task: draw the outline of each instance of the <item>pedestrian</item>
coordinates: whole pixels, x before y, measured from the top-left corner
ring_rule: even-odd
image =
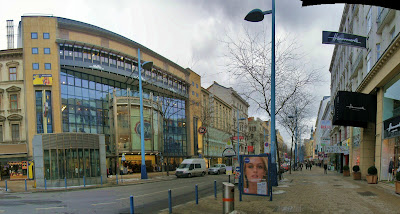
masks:
[[[306,163],[306,170],[308,167],[308,163]]]
[[[312,166],[311,162],[309,166],[310,172],[312,167]]]
[[[303,163],[300,163],[300,169],[302,172],[303,164]]]
[[[327,164],[325,162],[324,167],[324,174],[327,174]]]

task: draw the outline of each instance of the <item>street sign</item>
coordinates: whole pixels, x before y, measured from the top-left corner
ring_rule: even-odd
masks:
[[[121,161],[126,161],[125,153],[122,153]]]
[[[266,142],[264,144],[264,153],[270,153],[270,149],[269,144],[270,143]]]
[[[223,151],[222,156],[225,157],[229,157],[236,156],[236,154],[235,150],[233,150],[232,146],[231,148],[227,148]]]
[[[198,130],[199,133],[201,134],[205,134],[207,131],[206,127],[200,127]]]
[[[233,136],[232,139],[233,140],[237,140],[238,139],[237,136]],[[239,136],[239,140],[243,140],[244,138],[244,136]]]
[[[232,166],[226,166],[226,174],[228,175],[232,175]]]
[[[232,142],[230,141],[228,141],[225,146],[225,148],[233,148]]]

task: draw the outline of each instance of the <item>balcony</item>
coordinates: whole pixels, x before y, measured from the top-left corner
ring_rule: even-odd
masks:
[[[380,34],[382,33],[384,26],[394,19],[395,15],[395,10],[386,8],[382,8],[382,9],[378,15],[376,22],[377,24],[377,33]]]

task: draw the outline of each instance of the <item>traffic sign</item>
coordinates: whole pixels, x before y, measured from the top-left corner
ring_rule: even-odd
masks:
[[[201,134],[205,134],[207,131],[206,127],[200,127],[198,130],[199,133]]]
[[[237,140],[238,138],[237,136],[233,136],[232,139],[233,140]],[[239,135],[239,140],[243,140],[244,138],[244,136],[240,136]]]

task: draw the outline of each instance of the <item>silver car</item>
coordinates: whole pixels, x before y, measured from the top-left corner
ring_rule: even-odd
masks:
[[[210,168],[208,170],[208,174],[217,174],[226,173],[226,165],[224,164],[216,164],[214,165]]]

